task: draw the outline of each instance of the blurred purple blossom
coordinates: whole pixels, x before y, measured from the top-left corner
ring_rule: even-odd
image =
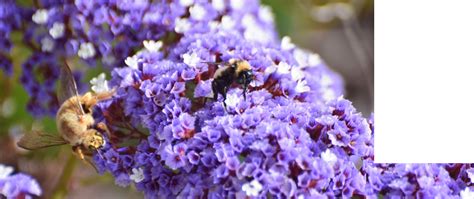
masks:
[[[0,164],[0,196],[3,196],[7,198],[28,198],[34,196],[39,196],[43,193],[37,181],[28,175],[21,173],[12,174],[14,168]]]
[[[4,71],[8,75],[12,75],[13,71],[13,66],[11,61],[10,52],[13,46],[12,42],[10,38],[11,32],[19,28],[21,25],[22,10],[16,5],[15,1],[11,0],[5,0],[0,2],[0,69]]]

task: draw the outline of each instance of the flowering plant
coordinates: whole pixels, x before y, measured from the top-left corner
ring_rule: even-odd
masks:
[[[110,82],[102,75],[92,80],[92,90],[99,92],[115,88],[117,92],[113,99],[99,104],[95,111],[96,120],[104,122],[111,131],[106,144],[94,157],[94,162],[100,173],[110,172],[119,186],[132,184],[148,198],[164,197],[203,198],[252,197],[309,198],[364,197],[375,198],[379,196],[402,197],[455,197],[472,195],[472,167],[468,164],[374,164],[373,140],[374,132],[373,116],[366,120],[343,96],[342,79],[322,62],[318,55],[296,47],[288,37],[278,40],[271,11],[257,1],[245,0],[188,0],[151,2],[145,1],[93,1],[77,0],[73,2],[41,1],[41,9],[22,8],[19,15],[26,24],[20,27],[12,21],[2,26],[6,36],[12,28],[25,28],[24,41],[34,52],[23,65],[22,83],[31,96],[28,109],[37,116],[55,112],[57,105],[54,90],[59,68],[58,61],[76,56],[91,65],[99,62],[112,71]],[[240,87],[233,87],[228,90],[225,109],[221,97],[216,101],[211,100],[213,75],[220,66],[212,63],[227,62],[232,58],[249,61],[254,77],[245,100]],[[4,12],[2,18],[18,18],[14,13]],[[1,6],[19,9],[14,3],[8,1]],[[36,71],[41,78],[31,78]],[[4,69],[9,73],[11,66],[5,65]]]

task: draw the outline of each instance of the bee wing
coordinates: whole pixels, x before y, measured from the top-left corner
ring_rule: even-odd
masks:
[[[79,95],[77,87],[76,82],[69,66],[66,60],[64,66],[61,67],[59,91],[58,92],[59,101],[61,104],[70,99],[74,101],[73,102],[79,114],[85,114],[85,113],[79,100]],[[70,97],[75,97],[73,96],[77,96],[76,98],[72,98]]]
[[[22,148],[29,150],[33,150],[53,146],[63,145],[68,143],[68,142],[58,135],[49,134],[44,132],[38,131],[32,131],[34,132],[24,134],[22,138],[18,141],[17,145]]]

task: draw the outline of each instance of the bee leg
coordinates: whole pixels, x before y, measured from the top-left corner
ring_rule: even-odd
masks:
[[[212,82],[213,97],[214,101],[217,101],[218,95],[219,92],[220,94],[218,87],[219,87],[215,81]]]
[[[81,160],[85,160],[84,153],[83,153],[81,148],[79,147],[81,146],[74,146],[73,149],[74,152],[79,156]]]
[[[204,107],[209,99],[209,97],[204,97],[204,99],[202,100],[202,104]]]
[[[113,88],[112,90],[104,92],[98,93],[95,94],[95,96],[98,101],[102,101],[110,98],[115,94],[116,90],[116,88]]]
[[[222,89],[222,93],[221,93],[223,97],[223,105],[225,110],[227,111],[227,106],[225,100],[226,102],[227,87],[225,87]]]
[[[223,102],[223,106],[225,111],[227,112],[227,107],[225,102]]]
[[[98,128],[106,133],[109,138],[110,138],[111,134],[107,126],[104,122],[100,122],[97,124],[97,128]]]
[[[99,173],[99,171],[97,167],[93,164],[93,161],[90,156],[85,156],[80,146],[73,146],[73,150],[80,158],[82,160],[91,166]]]
[[[246,101],[246,93],[248,85],[246,83],[243,88],[243,93],[244,101]]]

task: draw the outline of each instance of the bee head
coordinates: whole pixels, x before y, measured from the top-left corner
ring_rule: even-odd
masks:
[[[100,148],[105,145],[105,141],[103,137],[99,132],[95,131],[95,132],[90,134],[90,135],[86,137],[84,141],[84,145],[89,149],[91,150],[95,150]]]
[[[243,85],[247,85],[252,81],[253,77],[253,72],[250,70],[245,70],[247,71],[242,71],[238,74],[237,83]]]
[[[233,67],[235,67],[235,71],[237,78],[237,83],[241,84],[242,85],[248,85],[251,81],[253,78],[253,73],[251,69],[250,64],[246,61],[236,61],[233,63]]]

